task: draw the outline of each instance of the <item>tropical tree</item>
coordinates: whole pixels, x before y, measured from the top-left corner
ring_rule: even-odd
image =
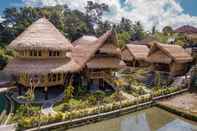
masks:
[[[64,92],[66,101],[71,98],[73,97],[74,89],[74,87],[72,85],[72,81],[70,81],[67,87],[66,87]]]
[[[133,41],[137,40],[141,40],[145,38],[145,32],[141,23],[139,21],[137,22],[133,25],[133,28],[134,32],[132,36],[132,40],[135,40]]]
[[[120,32],[122,33],[118,33],[118,46],[121,48],[125,47],[127,43],[128,45],[129,42],[131,37],[131,33],[127,32]]]
[[[168,36],[172,34],[173,32],[173,30],[171,26],[165,26],[162,31],[164,34],[164,35],[168,35]]]
[[[105,96],[105,93],[103,91],[97,90],[94,94],[94,95],[96,98],[97,103],[99,111],[100,113],[100,102],[102,102]]]
[[[115,79],[117,80],[114,80],[116,87],[116,92],[115,97],[119,100],[120,104],[120,108],[122,104],[121,105],[122,101],[122,96],[121,91],[123,87],[124,83],[124,81],[120,79]]]

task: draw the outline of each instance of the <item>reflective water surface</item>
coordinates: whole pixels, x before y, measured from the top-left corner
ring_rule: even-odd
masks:
[[[70,131],[197,131],[197,123],[190,121],[184,119],[168,112],[158,108],[154,107],[148,109],[127,115],[112,119],[84,126],[71,129],[67,130]]]

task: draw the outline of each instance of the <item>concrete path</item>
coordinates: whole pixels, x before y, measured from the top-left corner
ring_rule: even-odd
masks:
[[[18,125],[14,124],[10,124],[12,125],[1,125],[0,127],[0,131],[16,131],[16,126]]]
[[[179,76],[181,77],[176,77],[174,81],[171,85],[171,87],[179,87],[183,86],[183,85],[185,82],[185,76]]]
[[[9,91],[10,90],[16,88],[16,86],[13,86],[9,87],[1,87],[0,89],[0,93]]]
[[[56,113],[53,109],[53,103],[46,103],[42,105],[41,113],[45,115],[55,115]]]
[[[64,98],[64,93],[60,94],[58,97],[54,98],[56,99],[48,100],[48,102],[43,103],[41,111],[44,115],[56,115],[54,114],[58,113],[53,110],[53,105],[58,102],[63,100]]]
[[[127,93],[123,91],[119,92],[125,97],[130,100],[134,100],[136,98],[134,96]]]

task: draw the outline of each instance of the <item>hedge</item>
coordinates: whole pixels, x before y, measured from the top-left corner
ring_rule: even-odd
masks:
[[[112,111],[125,107],[127,107],[139,104],[144,103],[151,101],[153,97],[157,97],[158,96],[167,94],[175,92],[179,90],[180,88],[176,87],[178,88],[169,88],[163,89],[156,91],[151,95],[149,94],[137,97],[136,99],[132,100],[124,100],[120,102],[115,102],[108,104],[104,104],[99,107],[97,106],[94,108],[88,109],[88,108],[76,111],[66,112],[57,112],[57,114],[52,116],[47,116],[41,115],[40,119],[39,116],[23,117],[18,121],[18,123],[20,130],[22,129],[26,129],[36,127],[38,126],[38,123],[41,123],[41,125],[46,125],[52,123],[69,120],[72,119],[79,118],[87,116],[94,115],[100,113],[108,112]]]

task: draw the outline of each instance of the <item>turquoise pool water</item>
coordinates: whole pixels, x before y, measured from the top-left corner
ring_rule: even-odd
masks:
[[[71,129],[67,130],[70,131],[197,131],[197,123],[190,121],[187,120],[168,112],[159,108],[155,107],[141,111],[116,118],[100,122],[84,126]]]

